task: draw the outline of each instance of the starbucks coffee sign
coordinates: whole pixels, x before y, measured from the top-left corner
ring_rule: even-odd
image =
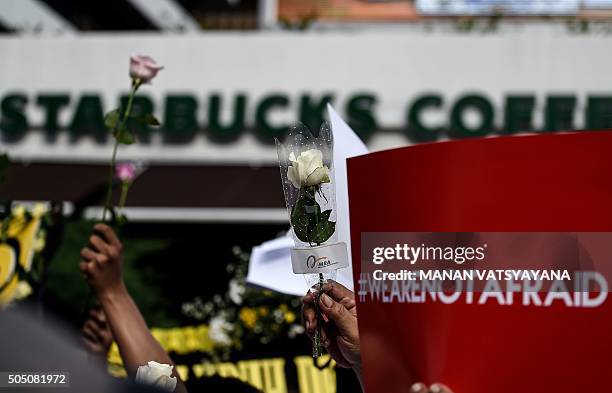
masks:
[[[575,94],[551,95],[539,98],[532,94],[508,95],[503,98],[503,106],[498,109],[487,95],[472,93],[461,95],[451,102],[441,94],[422,93],[409,98],[404,110],[405,124],[396,131],[404,135],[407,142],[433,141],[443,138],[461,138],[532,131],[551,131],[573,130],[578,128],[599,129],[612,127],[612,89],[610,95],[596,95],[578,98]],[[204,98],[187,94],[165,94],[160,103],[145,95],[137,96],[134,103],[134,112],[142,115],[155,112],[161,113],[162,127],[157,129],[135,122],[129,127],[146,143],[154,132],[162,135],[164,142],[181,144],[190,143],[197,134],[205,135],[212,143],[230,141],[248,131],[262,138],[262,143],[269,142],[275,137],[281,138],[290,127],[290,123],[271,120],[274,113],[289,111],[293,100],[299,111],[291,116],[315,129],[324,119],[326,102],[334,102],[334,94],[313,97],[307,93],[294,98],[288,93],[266,94],[255,102],[243,93],[225,98],[218,94],[212,94]],[[36,130],[44,132],[52,143],[59,133],[67,133],[74,142],[84,138],[92,138],[100,143],[105,143],[109,136],[103,122],[104,113],[109,109],[105,107],[99,94],[82,94],[75,97],[67,93],[29,95],[21,93],[12,93],[0,99],[0,128],[3,139],[8,145],[20,143],[26,133]],[[377,114],[379,93],[349,93],[344,113],[346,120],[365,141],[378,131],[386,131]],[[42,123],[33,125],[27,114],[37,110],[42,117]],[[426,112],[436,112],[442,119],[437,122],[426,122]],[[535,127],[534,118],[543,115],[543,125]],[[117,97],[119,106],[125,106],[128,96]],[[67,122],[60,122],[58,115],[67,111]],[[578,107],[579,101],[585,101],[580,111]],[[199,117],[202,110],[208,115],[203,118]],[[223,120],[222,111],[230,112]],[[470,120],[468,115],[473,115],[477,119]],[[255,119],[250,125],[246,119]],[[585,119],[578,125],[578,118]],[[496,113],[502,114],[496,120]]]
[[[0,133],[3,149],[10,149],[12,156],[28,160],[107,161],[111,142],[103,123],[103,113],[126,102],[127,66],[130,53],[149,53],[166,67],[156,80],[153,88],[142,87],[134,103],[135,114],[154,113],[162,126],[154,128],[135,123],[130,125],[139,142],[124,149],[125,158],[159,161],[272,164],[275,160],[274,137],[282,137],[295,120],[316,128],[325,117],[325,103],[330,102],[374,151],[418,142],[530,132],[612,128],[612,60],[606,37],[569,35],[543,31],[536,35],[517,32],[485,36],[474,34],[427,34],[416,30],[390,33],[273,33],[190,35],[89,35],[66,38],[0,38],[4,60],[0,64]]]

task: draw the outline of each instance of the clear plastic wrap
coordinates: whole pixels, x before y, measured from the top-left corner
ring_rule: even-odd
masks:
[[[337,269],[347,265],[346,248],[345,243],[337,243],[336,224],[337,214],[333,170],[333,138],[328,124],[324,122],[316,136],[304,125],[299,123],[291,128],[284,143],[276,140],[280,169],[281,179],[293,236],[297,247],[292,250],[293,273],[304,275],[309,288],[319,296],[326,281],[335,280]],[[313,356],[317,357],[321,355],[320,330],[315,336],[313,351]],[[320,315],[317,309],[319,319]]]

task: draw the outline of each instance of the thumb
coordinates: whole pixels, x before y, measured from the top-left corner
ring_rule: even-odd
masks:
[[[411,387],[410,392],[413,393],[427,393],[428,391],[427,386],[422,383],[414,383]]]
[[[435,393],[453,393],[448,387],[440,383],[434,383],[434,384],[430,386],[430,392]]]
[[[347,334],[351,334],[352,331],[356,329],[356,321],[354,316],[341,304],[333,300],[331,297],[324,293],[322,293],[320,299],[320,306],[321,310],[327,317],[333,321],[340,331],[342,333]]]

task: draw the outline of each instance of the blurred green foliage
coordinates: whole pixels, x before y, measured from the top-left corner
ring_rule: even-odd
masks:
[[[78,268],[80,260],[80,250],[87,245],[95,221],[80,220],[66,222],[64,238],[48,269],[47,290],[46,295],[50,300],[52,308],[58,313],[70,320],[78,320],[88,307],[95,305],[95,299]],[[167,247],[171,240],[131,237],[127,236],[122,238],[124,246],[124,278],[127,287],[149,324],[153,326],[167,327],[176,325],[178,321],[169,315],[165,310],[169,309],[171,299],[164,295],[162,286],[155,285],[163,281],[163,275],[155,264],[147,265],[147,256],[160,251]]]

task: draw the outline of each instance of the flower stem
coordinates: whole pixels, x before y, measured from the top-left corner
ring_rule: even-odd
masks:
[[[102,214],[102,222],[106,222],[106,214],[111,208],[112,200],[113,182],[114,172],[116,164],[116,159],[119,141],[116,135],[115,138],[114,145],[109,168],[107,192]],[[116,132],[124,128],[131,112],[136,91],[140,86],[142,82],[138,79],[134,79],[132,82],[132,87],[123,117]]]
[[[319,273],[319,289],[317,294],[316,305],[317,329],[316,329],[313,341],[313,358],[319,358],[322,354],[322,344],[321,340],[322,332],[322,317],[319,305],[320,298],[323,290],[324,282],[324,277],[322,273]]]
[[[125,180],[122,184],[121,193],[119,201],[118,206],[121,210],[125,205],[129,188],[129,182]]]
[[[102,222],[106,222],[106,215],[107,211],[111,208],[113,181],[114,170],[116,162],[116,157],[119,144],[119,140],[115,139],[113,151],[111,161],[109,167],[108,184],[107,189],[106,200],[103,209],[102,218]]]
[[[140,87],[141,83],[139,79],[134,79],[132,83],[132,89],[130,93],[126,107],[123,118],[122,123],[123,124],[126,122],[131,112],[133,104],[134,97],[137,90]]]

